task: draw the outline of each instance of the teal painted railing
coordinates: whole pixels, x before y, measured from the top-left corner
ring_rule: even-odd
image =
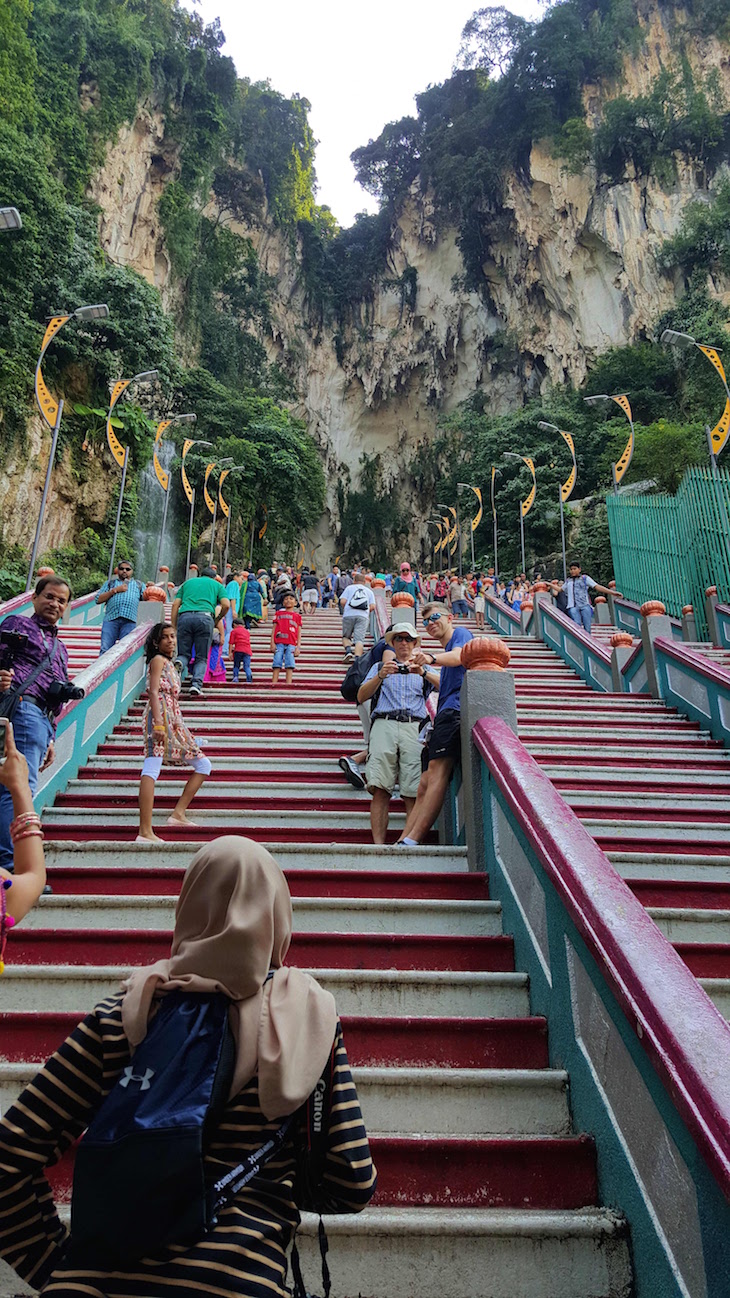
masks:
[[[701,653],[659,637],[654,642],[657,672],[661,694],[666,703],[699,723],[702,728],[710,731],[713,737],[730,747],[730,671]]]
[[[481,779],[485,848],[490,895],[502,904],[505,932],[514,936],[516,968],[529,974],[532,1013],[547,1017],[551,1065],[569,1070],[572,1119],[577,1131],[594,1135],[597,1149],[600,1202],[623,1213],[630,1224],[635,1298],[726,1298],[730,1271],[730,1030],[690,971],[524,747],[502,720],[485,718],[473,730]]]
[[[622,691],[633,694],[650,694],[643,642],[639,641],[633,648],[632,654],[623,666],[621,671]]]
[[[643,618],[640,610],[640,606],[620,597],[614,596],[613,603],[616,629],[627,631],[636,637],[640,636]],[[673,640],[682,641],[682,628],[681,619],[671,618],[671,628]]]
[[[719,637],[720,647],[730,650],[730,605],[717,605],[715,609],[715,614]]]
[[[672,615],[679,617],[683,606],[693,604],[700,639],[707,636],[703,593],[708,586],[715,585],[722,600],[730,599],[730,545],[718,499],[718,489],[724,502],[726,514],[730,514],[730,475],[726,469],[719,471],[719,488],[709,468],[697,466],[688,469],[676,495],[609,495],[606,501],[616,584],[625,596],[639,604],[651,599],[660,599]]]
[[[491,597],[487,597],[485,603],[486,616],[493,626],[502,634],[508,636],[519,636],[523,634],[520,615],[516,613],[504,603]]]
[[[63,624],[75,627],[84,626],[96,626],[102,623],[104,612],[104,606],[96,604],[97,590],[89,594],[72,601],[69,607],[68,614],[64,619]],[[0,622],[9,614],[28,616],[33,616],[33,607],[30,594],[23,594],[0,604]]]
[[[57,793],[61,792],[111,731],[144,688],[145,668],[143,646],[150,629],[148,624],[142,624],[89,667],[74,677],[74,684],[86,690],[85,698],[69,704],[64,709],[59,720],[55,745],[56,755],[54,763],[41,775],[34,803],[38,811],[52,803]]]
[[[554,607],[542,602],[540,615],[543,641],[558,654],[594,690],[607,693],[613,691],[610,651],[600,642],[595,640],[569,617]]]

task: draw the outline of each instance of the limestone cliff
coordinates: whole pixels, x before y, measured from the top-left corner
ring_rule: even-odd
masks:
[[[351,324],[338,337],[309,318],[301,269],[301,250],[266,215],[233,228],[251,238],[262,266],[275,282],[270,327],[263,338],[269,357],[290,373],[299,396],[294,410],[305,418],[325,458],[333,511],[335,483],[347,472],[355,482],[362,453],[380,453],[388,475],[395,475],[409,459],[415,443],[433,434],[441,417],[481,386],[488,390],[491,410],[502,412],[556,384],[581,382],[592,360],[607,348],[647,334],[658,314],[673,302],[680,285],[657,266],[656,254],[663,240],[677,230],[685,204],[707,185],[703,172],[677,155],[675,181],[668,187],[651,177],[627,174],[617,183],[600,182],[591,166],[572,176],[544,142],[534,143],[526,173],[507,177],[503,213],[482,268],[486,284],[482,294],[465,290],[456,229],[444,226],[432,194],[423,194],[417,180],[392,223],[388,269],[358,325]],[[110,256],[136,268],[173,303],[176,293],[157,212],[157,199],[177,166],[161,112],[148,105],[120,134],[91,190],[100,207],[101,238]],[[724,101],[730,104],[730,50],[715,37],[685,39],[683,12],[647,3],[639,11],[644,43],[624,59],[622,74],[610,83],[585,86],[584,100],[588,124],[597,121],[606,102],[620,93],[631,96],[646,93],[660,69],[671,66],[681,48],[698,76],[715,69]],[[415,299],[409,304],[393,284],[409,267],[418,274]]]

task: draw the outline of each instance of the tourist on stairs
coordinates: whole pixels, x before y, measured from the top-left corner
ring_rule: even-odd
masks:
[[[438,673],[429,674],[429,669],[413,663],[414,649],[421,643],[418,634],[409,623],[397,623],[384,634],[387,646],[380,663],[372,666],[358,692],[358,704],[371,700],[369,744],[365,780],[372,799],[370,813],[373,842],[380,845],[386,842],[390,799],[397,782],[408,814],[413,808],[421,774],[422,747],[418,736],[428,720],[425,699],[430,687],[438,684]]]
[[[13,815],[9,828],[13,851],[14,874],[0,867],[0,974],[3,970],[4,948],[9,928],[23,918],[35,904],[42,893],[46,883],[46,872],[40,816],[34,810],[26,760],[15,745],[12,723],[3,718],[0,722],[0,743],[4,744],[3,755],[0,759],[0,785],[6,790],[12,801]]]
[[[188,867],[178,901],[170,957],[133,972],[121,992],[102,1001],[70,1035],[0,1121],[0,1253],[32,1287],[62,1298],[108,1295],[148,1298],[185,1294],[203,1298],[286,1298],[287,1252],[305,1205],[327,1213],[359,1213],[375,1194],[376,1175],[333,997],[307,973],[283,963],[292,939],[292,903],[284,874],[266,849],[248,839],[225,836],[202,848]],[[163,1130],[144,1128],[126,1158],[112,1151],[110,1175],[75,1179],[70,1234],[59,1218],[44,1174],[96,1119],[97,1129],[109,1133],[116,1103],[134,1118],[142,1106],[165,1119]],[[217,1078],[220,1104],[202,1102],[204,1125],[194,1126],[202,1091],[194,1089],[181,1026],[195,1039],[197,1074]],[[170,1057],[161,1057],[150,1089],[140,1057],[159,1058],[163,1032],[172,1021],[181,1068],[170,1067]],[[235,1169],[234,1190],[201,1226],[203,1198]],[[171,1141],[176,1119],[203,1139],[191,1148]],[[183,1172],[176,1177],[164,1156],[155,1155],[161,1133]],[[241,1186],[242,1162],[256,1169]],[[201,1015],[208,1026],[209,1048],[197,1023]]]
[[[203,755],[195,739],[185,724],[179,707],[180,679],[173,665],[176,651],[176,635],[173,628],[158,622],[151,629],[145,643],[146,659],[148,665],[147,682],[148,698],[143,715],[142,724],[146,756],[142,767],[139,797],[140,821],[137,842],[164,842],[154,832],[152,825],[155,786],[163,765],[177,767],[192,764],[193,770],[174,809],[167,822],[169,826],[192,826],[196,823],[188,819],[186,814],[188,806],[212,769],[209,759]]]
[[[178,637],[178,662],[182,674],[187,670],[194,646],[195,655],[190,692],[194,695],[202,693],[204,676],[214,628],[221,628],[229,606],[229,601],[222,592],[222,587],[216,579],[214,566],[210,566],[198,577],[189,578],[180,586],[172,605],[171,616],[171,625]]]
[[[284,593],[283,607],[276,612],[272,626],[271,649],[273,654],[272,669],[272,685],[277,684],[281,667],[284,666],[286,684],[291,685],[293,681],[293,672],[301,643],[302,615],[295,610],[296,596],[291,588]]]
[[[342,608],[342,637],[346,660],[362,655],[368,628],[368,619],[370,610],[375,604],[375,597],[371,588],[363,582],[357,581],[348,586],[342,594],[339,601]]]
[[[419,649],[412,655],[414,664],[440,668],[439,696],[435,722],[424,753],[426,768],[419,785],[416,801],[408,817],[404,831],[398,842],[407,846],[418,846],[431,828],[441,811],[454,767],[460,761],[461,751],[460,720],[460,693],[465,671],[461,664],[461,648],[474,637],[465,627],[454,627],[448,607],[439,603],[424,605],[422,616],[425,627],[438,642],[441,649],[435,652]]]

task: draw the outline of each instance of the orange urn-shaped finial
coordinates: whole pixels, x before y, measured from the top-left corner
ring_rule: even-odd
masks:
[[[610,645],[615,648],[624,646],[629,647],[633,644],[633,637],[627,632],[616,632],[610,639]]]
[[[641,615],[646,618],[666,614],[666,606],[660,600],[650,600],[641,605],[640,609]]]
[[[391,605],[393,608],[400,607],[414,607],[415,603],[414,597],[408,592],[402,591],[398,591],[392,596]]]
[[[502,671],[509,665],[511,655],[509,649],[504,640],[492,636],[474,638],[463,646],[460,654],[462,666],[469,670],[486,671]]]

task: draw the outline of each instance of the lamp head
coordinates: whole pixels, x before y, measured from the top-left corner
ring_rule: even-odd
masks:
[[[5,231],[18,230],[22,229],[22,218],[17,208],[12,207],[4,207],[0,208],[0,230]]]
[[[603,404],[610,401],[611,397],[607,394],[600,394],[583,398],[585,403],[592,406]]]
[[[185,413],[173,417],[174,422],[179,423],[192,423],[196,422],[197,418],[196,414],[192,413]]]
[[[131,381],[133,383],[155,382],[158,378],[158,371],[156,370],[147,371],[141,372],[135,375]]]
[[[198,439],[196,439],[192,444],[196,446],[210,447],[214,444],[212,442]]]
[[[554,432],[559,432],[560,430],[558,426],[548,422],[544,421],[539,421],[537,425],[538,429],[545,432],[549,431]]]
[[[108,304],[98,304],[88,305],[77,308],[73,313],[74,317],[82,321],[88,321],[100,319],[106,319],[110,316]]]
[[[662,332],[660,339],[660,343],[665,346],[674,346],[682,350],[685,350],[696,345],[696,340],[691,335],[669,329],[667,329]]]
[[[516,458],[522,460],[522,456],[516,453],[510,452],[503,452],[503,458]]]

